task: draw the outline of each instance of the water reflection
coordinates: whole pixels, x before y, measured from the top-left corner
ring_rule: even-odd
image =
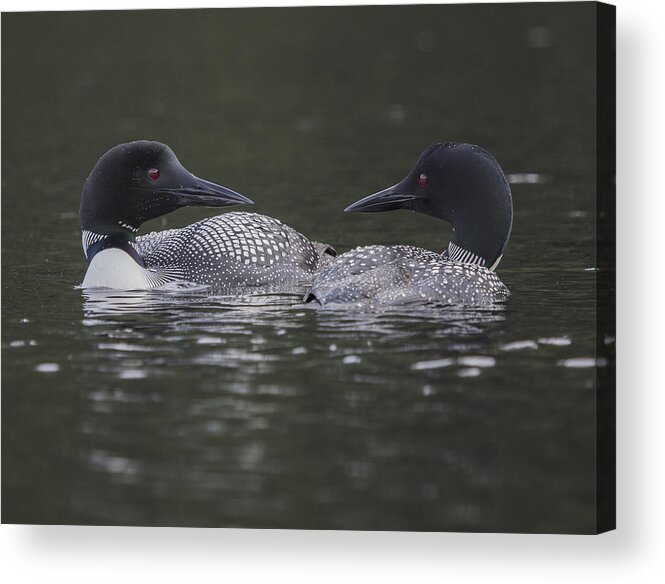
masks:
[[[453,341],[448,349],[455,351],[467,351],[459,345],[461,339],[499,330],[506,317],[506,307],[502,305],[483,310],[455,308],[427,307],[411,310],[385,310],[381,312],[324,310],[312,305],[303,305],[297,297],[278,295],[239,298],[217,297],[199,293],[177,294],[158,291],[84,291],[83,324],[91,334],[90,349],[100,355],[93,363],[97,371],[109,373],[122,380],[137,380],[162,377],[178,366],[222,369],[228,376],[226,388],[234,392],[246,392],[257,387],[257,378],[283,371],[285,363],[308,370],[325,369],[331,366],[351,368],[363,363],[362,372],[354,378],[362,383],[383,384],[386,370],[385,354],[401,355],[414,362],[401,364],[414,370],[427,369],[418,356],[445,348],[444,341]],[[461,365],[469,365],[473,357],[458,360]]]
[[[221,309],[234,307],[251,309],[255,308],[277,306],[283,307],[293,304],[301,304],[301,296],[285,294],[265,294],[249,295],[241,297],[229,296],[213,296],[208,293],[208,287],[186,284],[182,286],[163,286],[157,289],[147,290],[129,290],[85,289],[81,291],[84,302],[84,313],[86,317],[91,317],[118,314],[135,313],[149,313],[179,306],[186,307],[198,306],[213,302]]]
[[[192,332],[206,333],[196,339],[199,345],[221,344],[224,340],[211,334],[252,334],[251,343],[257,345],[266,341],[255,334],[256,327],[268,324],[274,328],[277,336],[286,334],[287,329],[305,325],[309,319],[316,318],[320,330],[332,336],[353,332],[371,333],[399,338],[416,335],[419,323],[423,323],[436,330],[435,334],[440,337],[478,334],[484,331],[483,325],[503,322],[506,317],[506,306],[502,303],[482,308],[448,307],[415,303],[412,307],[384,307],[378,310],[365,307],[323,308],[314,303],[303,304],[300,296],[284,294],[263,294],[240,297],[224,297],[212,296],[201,290],[183,292],[158,289],[145,291],[83,290],[83,325],[92,327],[117,322],[132,322],[131,315],[146,316],[157,313],[162,317],[159,322],[166,327],[176,328],[182,333]],[[147,322],[139,319],[135,321],[143,325]]]
[[[377,312],[325,310],[303,305],[294,297],[218,298],[203,293],[125,292],[84,292],[83,312],[97,384],[83,390],[79,424],[82,464],[88,468],[96,495],[91,497],[91,485],[77,486],[76,512],[88,521],[177,525],[192,523],[191,515],[163,505],[153,514],[147,500],[187,500],[198,525],[235,525],[288,526],[297,516],[304,527],[407,527],[408,520],[392,510],[396,501],[438,504],[437,517],[420,519],[424,529],[442,520],[469,530],[481,516],[473,492],[494,488],[504,480],[502,468],[471,454],[464,427],[473,424],[492,432],[484,395],[490,389],[512,399],[501,379],[506,353],[488,339],[505,335],[510,304],[481,310],[428,307]],[[464,484],[470,491],[465,503],[445,504],[448,491]],[[407,427],[421,437],[404,443],[400,437]],[[142,496],[124,497],[126,489],[138,489]],[[479,433],[476,447],[484,449],[485,439]],[[101,495],[107,503],[103,508],[93,504]],[[303,519],[302,507],[311,510]],[[300,372],[296,381],[290,371]]]

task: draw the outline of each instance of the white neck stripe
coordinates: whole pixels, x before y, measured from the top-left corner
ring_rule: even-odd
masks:
[[[482,266],[486,266],[486,260],[480,256],[455,244],[451,241],[446,251],[449,259],[456,262],[473,264]]]
[[[87,251],[90,246],[104,239],[107,236],[100,234],[96,233],[86,230],[82,230],[82,245],[84,253],[87,257]]]
[[[97,233],[87,230],[82,230],[82,245],[84,253],[87,258],[87,251],[89,247],[102,240],[108,236],[101,234]],[[133,241],[128,241],[133,248],[138,250],[136,246]]]

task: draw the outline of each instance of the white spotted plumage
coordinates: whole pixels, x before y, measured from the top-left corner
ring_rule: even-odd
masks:
[[[462,263],[425,249],[403,245],[386,246],[376,245],[357,248],[342,255],[333,262],[323,267],[315,277],[309,295],[321,304],[358,303],[390,304],[415,301],[454,305],[483,306],[508,297],[508,290],[495,273],[476,263]]]
[[[276,219],[259,214],[240,212],[231,212],[202,220],[183,228],[151,233],[136,238],[135,247],[149,269],[170,274],[180,280],[209,285],[216,293],[233,294],[251,292],[301,292],[309,286],[316,271],[332,257],[322,251],[326,247],[311,241],[295,230]]]

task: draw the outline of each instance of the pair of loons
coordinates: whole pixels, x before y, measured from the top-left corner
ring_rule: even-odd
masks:
[[[83,188],[80,211],[83,247],[89,265],[81,287],[138,290],[157,288],[175,282],[207,285],[216,294],[241,295],[256,293],[306,293],[305,300],[325,304],[422,302],[479,307],[508,297],[508,290],[494,273],[509,239],[512,223],[512,200],[509,185],[497,161],[481,147],[463,143],[435,144],[423,152],[408,175],[398,183],[347,206],[345,212],[375,212],[402,209],[428,214],[451,223],[455,236],[442,254],[407,245],[374,245],[356,248],[337,257],[335,251],[329,246],[311,240],[276,219],[255,213],[231,212],[204,219],[180,229],[173,229],[137,236],[138,229],[146,221],[186,206],[221,207],[254,202],[233,190],[194,176],[184,168],[169,146],[153,141],[137,141],[112,147],[96,163]]]

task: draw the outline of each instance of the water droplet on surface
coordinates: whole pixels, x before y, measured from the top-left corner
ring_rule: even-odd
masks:
[[[453,364],[455,360],[448,358],[441,358],[443,359],[430,360],[417,362],[412,364],[411,367],[412,370],[426,370],[447,367]]]
[[[603,367],[607,365],[607,360],[603,358],[594,358],[579,357],[575,358],[571,358],[562,360],[558,364],[561,366],[569,368],[586,368],[598,366],[599,367]]]
[[[468,368],[460,369],[458,372],[458,376],[461,377],[475,377],[480,375],[481,373],[481,369],[477,367],[470,367],[472,368]]]
[[[458,363],[465,366],[470,367],[485,368],[492,367],[496,365],[496,359],[492,357],[488,356],[469,356],[465,357],[461,357],[458,359]]]
[[[542,184],[547,180],[545,175],[538,173],[513,173],[506,176],[509,183],[514,184]]]
[[[218,337],[199,337],[201,338],[197,339],[197,344],[204,345],[215,345],[222,344],[224,340]]]
[[[560,346],[566,346],[571,345],[572,342],[570,338],[566,337],[549,337],[547,338],[539,338],[538,341],[539,344],[547,345]]]
[[[35,370],[39,372],[46,373],[52,373],[59,372],[60,368],[59,364],[55,363],[41,363],[36,366]]]
[[[123,371],[119,374],[119,378],[124,379],[141,379],[147,377],[147,372],[143,370],[133,369]]]
[[[505,344],[501,346],[501,350],[506,351],[530,350],[538,348],[538,344],[532,340],[526,340],[522,341],[517,341]]]

